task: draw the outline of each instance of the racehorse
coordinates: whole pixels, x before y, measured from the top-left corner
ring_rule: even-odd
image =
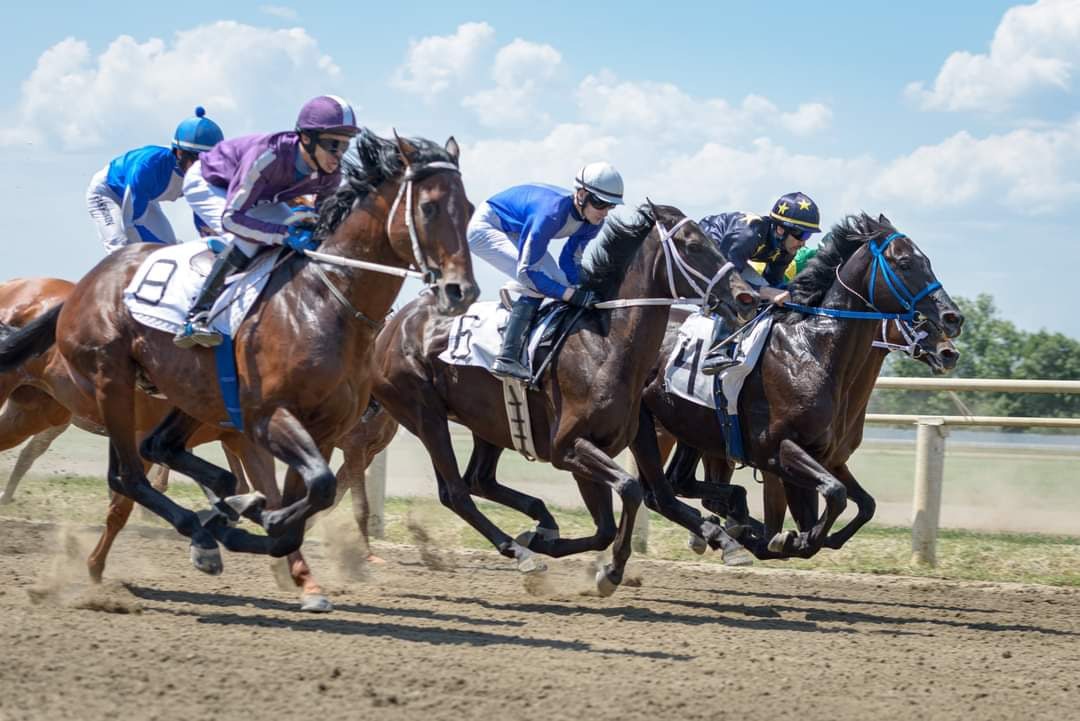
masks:
[[[846,461],[861,440],[861,421],[883,357],[870,352],[880,320],[895,317],[926,323],[935,335],[950,339],[960,333],[964,317],[934,276],[929,260],[909,237],[897,232],[885,216],[875,219],[865,214],[850,216],[823,240],[821,251],[791,285],[792,301],[777,316],[757,367],[748,375],[738,401],[746,463],[782,481],[796,519],[805,525],[817,506],[816,492],[825,497],[825,512],[802,533],[743,539],[748,550],[759,558],[812,557],[827,541],[832,548],[843,544],[873,513],[873,501],[846,468]],[[722,528],[675,498],[674,488],[691,481],[698,456],[691,449],[675,457],[665,478],[656,441],[657,422],[684,445],[719,461],[728,478],[733,467],[716,411],[684,400],[667,390],[662,374],[655,374],[645,391],[637,436],[631,446],[650,499],[657,511],[716,546]],[[829,530],[846,505],[848,492],[861,508],[858,517],[829,540]]]
[[[54,438],[72,422],[91,433],[106,435],[95,403],[84,402],[67,409],[57,398],[78,402],[82,398],[54,344],[46,353],[10,373],[0,374],[0,451],[13,447],[32,435],[33,459],[43,453]],[[335,444],[344,451],[344,462],[337,472],[339,482],[334,505],[351,489],[353,509],[365,546],[369,548],[368,513],[363,474],[371,459],[388,445],[398,426],[386,412],[369,409],[361,420]],[[213,426],[203,426],[190,440],[191,446],[217,440],[222,442],[230,468],[240,481],[249,477],[256,490],[266,495],[268,508],[279,507],[281,500],[274,473],[273,457],[249,442],[241,433]],[[0,284],[0,334],[9,334],[44,310],[66,300],[75,284],[57,278],[16,279]],[[108,552],[134,507],[131,498],[112,492],[103,533],[87,562],[92,580],[101,581]],[[301,589],[301,611],[328,611],[332,607],[299,550],[284,559],[292,585]],[[136,397],[139,436],[149,433],[168,412],[171,407],[167,400],[140,393]],[[18,480],[32,462],[21,454],[4,493],[11,500]],[[150,480],[154,488],[164,493],[168,484],[167,469]]]
[[[370,399],[372,341],[403,282],[400,276],[371,270],[372,264],[395,270],[415,264],[425,277],[439,313],[462,314],[478,294],[464,232],[471,210],[457,167],[458,145],[451,137],[444,149],[426,140],[385,140],[365,131],[357,138],[361,167],[348,170],[348,183],[323,203],[316,235],[322,239],[319,257],[339,263],[329,271],[304,255],[288,255],[273,272],[262,295],[235,333],[234,344],[244,437],[288,464],[281,509],[265,510],[256,498],[233,498],[215,503],[221,515],[203,525],[197,516],[151,487],[144,474],[143,457],[189,475],[217,500],[234,496],[235,476],[191,454],[186,445],[201,425],[217,425],[227,414],[215,381],[215,355],[208,349],[178,354],[169,334],[137,324],[123,305],[123,290],[152,249],[136,244],[106,257],[78,283],[62,306],[49,310],[0,344],[0,373],[45,350],[54,343],[80,391],[96,403],[110,440],[108,481],[111,489],[151,509],[191,540],[191,560],[198,569],[215,575],[223,570],[218,540],[230,550],[283,556],[300,549],[306,519],[334,502],[336,479],[326,460],[334,442],[353,426]],[[174,407],[140,446],[136,438],[136,398],[140,381],[149,381]],[[225,523],[238,512],[263,526],[268,536],[258,536]],[[363,269],[347,265],[356,260],[367,264]]]
[[[617,299],[628,305],[609,310],[591,309],[581,314],[541,377],[538,388],[527,393],[537,457],[573,475],[597,526],[596,535],[577,539],[558,539],[558,527],[541,501],[501,486],[493,476],[500,449],[514,448],[504,408],[502,382],[481,368],[449,366],[437,358],[447,348],[451,322],[435,312],[432,300],[422,296],[396,313],[376,341],[377,366],[373,393],[405,427],[424,443],[434,465],[440,500],[471,525],[525,573],[542,568],[533,551],[556,557],[605,548],[614,541],[613,562],[597,572],[597,590],[606,595],[614,592],[630,554],[630,535],[641,494],[640,484],[612,459],[632,440],[640,394],[662,339],[670,304],[632,305],[632,299],[702,295],[701,302],[735,322],[748,317],[758,297],[695,224],[675,208],[648,204],[630,224],[611,220],[596,243],[582,284],[604,300]],[[518,540],[512,539],[476,508],[470,491],[518,510],[538,520],[538,531]],[[476,444],[464,479],[460,475],[450,438],[448,418],[471,428]],[[622,497],[622,514],[617,530],[613,515],[611,490]],[[690,275],[711,280],[704,293]]]

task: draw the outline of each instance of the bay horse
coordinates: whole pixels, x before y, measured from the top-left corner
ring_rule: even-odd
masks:
[[[534,552],[556,557],[606,548],[614,542],[612,563],[597,571],[598,592],[608,596],[619,585],[630,550],[630,535],[642,492],[639,483],[612,459],[632,440],[641,392],[663,336],[670,305],[630,305],[609,310],[591,309],[581,314],[534,389],[527,392],[537,457],[572,474],[598,528],[593,537],[558,539],[558,527],[540,501],[502,486],[494,478],[494,465],[502,448],[514,448],[505,412],[502,381],[481,368],[447,365],[437,357],[447,348],[451,321],[437,313],[431,298],[421,296],[396,313],[376,341],[377,364],[373,392],[403,426],[422,440],[433,462],[440,501],[464,519],[524,572],[543,569]],[[758,296],[733,269],[699,227],[676,208],[649,204],[629,224],[611,219],[593,246],[582,285],[604,299],[635,299],[703,294],[686,270],[711,281],[702,301],[735,323],[750,316]],[[471,492],[526,513],[539,522],[538,531],[516,540],[497,527],[473,503]],[[447,421],[453,420],[471,429],[477,442],[464,479],[460,476]],[[612,489],[622,497],[622,514],[617,529],[613,516]]]
[[[747,377],[739,401],[745,463],[781,480],[790,500],[816,509],[818,493],[825,499],[825,511],[801,534],[746,539],[746,548],[758,558],[810,557],[826,544],[830,529],[846,505],[849,487],[861,514],[829,542],[833,547],[846,541],[873,513],[873,501],[846,468],[846,461],[861,438],[861,421],[883,356],[874,358],[871,345],[882,316],[895,315],[923,322],[945,339],[959,335],[964,317],[937,280],[928,259],[910,238],[896,231],[887,218],[862,215],[846,217],[823,241],[820,252],[789,286],[793,297],[787,308],[774,311],[777,316],[758,365]],[[675,498],[675,492],[662,467],[656,437],[657,423],[684,445],[733,468],[716,411],[686,401],[667,391],[662,374],[657,373],[645,389],[638,431],[631,448],[655,509],[715,546],[721,528]],[[677,456],[669,475],[676,485],[691,478],[698,455]],[[792,512],[805,525],[808,512]]]
[[[12,448],[31,436],[34,459],[71,423],[96,435],[106,435],[97,406],[80,394],[55,345],[33,361],[0,376],[0,450]],[[346,491],[352,491],[353,510],[365,547],[369,549],[368,514],[363,474],[373,457],[387,446],[398,426],[386,412],[368,410],[354,428],[334,444],[344,452],[344,462],[336,474],[339,480],[334,506],[340,501]],[[273,456],[252,444],[240,433],[215,426],[203,426],[188,440],[192,447],[211,441],[221,441],[232,472],[239,480],[250,479],[255,489],[267,498],[267,508],[280,507],[281,495],[276,482]],[[54,278],[17,279],[0,284],[0,336],[9,335],[45,309],[65,301],[75,286],[71,282]],[[100,540],[86,561],[92,580],[101,581],[109,551],[133,509],[132,499],[111,491],[108,512]],[[332,607],[299,549],[284,559],[291,583],[301,590],[301,611],[325,612]],[[141,393],[136,396],[137,429],[140,439],[150,432],[172,408],[167,400]],[[5,490],[5,498],[12,499],[18,479],[31,464],[22,453]],[[156,467],[165,471],[150,478],[154,488],[164,493],[168,485],[168,468]],[[68,409],[57,398],[72,404]]]
[[[227,415],[217,387],[214,354],[209,348],[178,353],[169,334],[137,324],[124,307],[123,290],[152,249],[135,244],[106,257],[78,283],[66,302],[40,316],[0,344],[0,373],[46,350],[54,341],[79,390],[96,403],[110,440],[108,481],[111,489],[150,509],[191,540],[191,560],[197,569],[215,575],[223,569],[218,540],[229,550],[283,556],[300,549],[306,520],[335,501],[336,479],[326,460],[334,442],[356,423],[370,396],[373,339],[403,283],[402,277],[342,264],[325,271],[311,258],[292,253],[274,270],[262,295],[235,334],[234,343],[244,437],[288,464],[281,509],[265,510],[255,498],[233,499],[235,476],[191,454],[186,445],[201,425],[218,425]],[[348,182],[322,204],[317,232],[321,258],[335,257],[400,269],[415,265],[423,271],[438,313],[461,314],[478,295],[464,232],[471,210],[457,165],[459,149],[452,137],[444,148],[425,140],[384,140],[365,130],[357,139],[361,167],[346,169]],[[152,488],[144,475],[143,457],[189,475],[215,498],[221,515],[203,525],[195,514]],[[136,440],[136,387],[142,378],[153,384],[174,406],[163,421],[140,445]],[[238,512],[264,527],[268,536],[259,536],[227,524]]]

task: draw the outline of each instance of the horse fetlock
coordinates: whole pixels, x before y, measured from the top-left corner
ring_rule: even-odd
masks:
[[[239,516],[245,517],[252,521],[261,525],[262,514],[267,501],[265,495],[257,491],[245,494],[230,496],[222,500],[224,504]]]
[[[598,594],[603,597],[608,597],[614,594],[622,580],[622,570],[616,570],[612,564],[608,564],[598,569],[595,578]]]
[[[785,551],[790,543],[792,543],[796,537],[796,533],[790,529],[779,532],[772,537],[768,544],[768,550],[775,553],[781,553]]]
[[[514,543],[513,548],[517,569],[524,574],[541,573],[547,570],[547,566],[544,562],[538,555],[526,548],[518,544]]]

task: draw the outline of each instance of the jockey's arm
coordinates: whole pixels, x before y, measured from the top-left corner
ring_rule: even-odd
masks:
[[[527,286],[531,286],[547,297],[564,300],[568,300],[574,291],[539,270],[552,237],[559,227],[556,220],[548,216],[539,216],[534,215],[527,220],[520,233],[519,258],[517,268],[518,281]]]
[[[155,155],[146,154],[134,157],[125,173],[127,181],[121,206],[124,220],[124,232],[132,243],[142,242],[165,243],[139,222],[152,202],[164,193],[169,184],[174,166]]]
[[[230,182],[226,202],[226,207],[222,217],[222,225],[224,230],[247,240],[263,244],[282,244],[290,229],[285,224],[271,222],[254,217],[249,213],[259,202],[271,194],[266,191],[268,182],[256,169],[271,165],[275,157],[274,150],[268,149],[254,159],[245,159]]]

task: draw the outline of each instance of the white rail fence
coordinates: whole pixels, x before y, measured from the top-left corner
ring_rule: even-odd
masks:
[[[940,518],[946,438],[950,427],[985,427],[1080,428],[1080,418],[1058,418],[946,415],[867,414],[866,422],[880,424],[915,424],[916,438],[912,518],[912,563],[933,566],[936,562],[936,549]],[[1007,379],[955,379],[887,377],[878,379],[876,389],[913,390],[951,392],[963,391],[1074,394],[1080,393],[1080,381],[1011,380]],[[384,531],[384,506],[386,486],[386,451],[377,456],[368,469],[367,489],[369,500],[371,534],[382,539]],[[634,550],[641,553],[647,551],[650,512],[643,508],[634,529]],[[630,473],[637,474],[632,459],[627,453],[624,458]]]

